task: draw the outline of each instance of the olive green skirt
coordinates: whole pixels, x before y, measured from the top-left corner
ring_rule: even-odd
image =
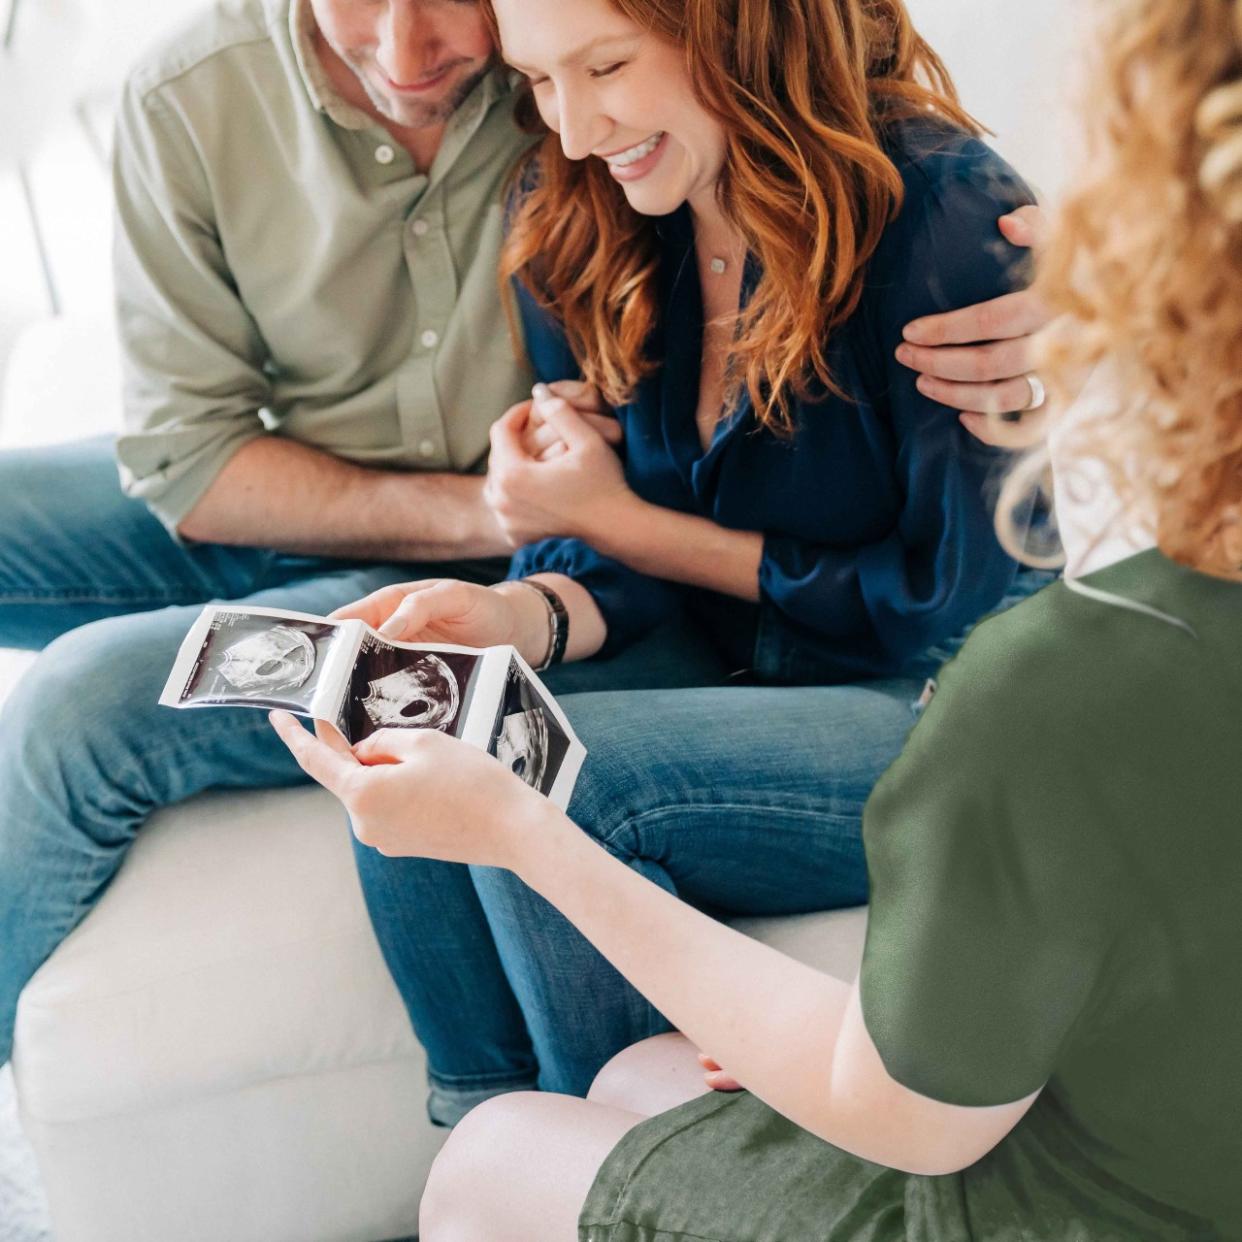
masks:
[[[808,1134],[748,1093],[712,1093],[640,1124],[623,1138],[602,1166],[579,1219],[579,1242],[907,1242],[906,1195],[911,1179],[909,1175],[862,1161]]]

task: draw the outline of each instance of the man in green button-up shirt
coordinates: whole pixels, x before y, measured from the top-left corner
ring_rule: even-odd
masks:
[[[514,123],[511,78],[498,64],[478,6],[453,1],[377,6],[331,0],[252,0],[222,6],[133,74],[124,96],[116,146],[117,290],[126,364],[126,430],[117,445],[126,492],[143,500],[169,528],[196,540],[326,555],[420,561],[503,554],[507,550],[480,496],[490,423],[529,392],[531,379],[511,340],[497,280],[504,179],[526,141]]]
[[[529,392],[531,378],[510,337],[498,277],[504,179],[527,141],[513,121],[513,81],[500,66],[477,4],[455,0],[223,0],[131,74],[120,110],[115,157],[117,318],[125,360],[125,429],[119,439],[0,455],[0,645],[46,649],[5,705],[0,749],[0,1064],[9,1058],[16,1001],[25,982],[104,889],[149,813],[206,788],[290,785],[301,775],[261,714],[166,711],[156,701],[180,642],[204,601],[217,598],[319,614],[420,573],[502,579],[509,551],[481,495],[490,424]]]

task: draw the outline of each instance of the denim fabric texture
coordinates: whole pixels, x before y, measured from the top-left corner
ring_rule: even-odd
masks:
[[[725,683],[721,664],[715,685],[701,639],[688,628],[661,631],[643,644],[664,674],[691,667],[704,684],[639,690],[581,693],[589,665],[552,670],[548,680],[589,751],[568,814],[610,852],[667,890],[714,916],[775,916],[859,905],[869,896],[861,835],[862,811],[878,778],[895,759],[918,716],[926,677],[888,679],[843,686],[768,687]],[[386,858],[358,847],[359,870],[376,932],[430,1063],[432,1120],[451,1126],[488,1094],[531,1087],[581,1096],[610,1056],[642,1038],[668,1030],[668,1023],[557,911],[508,871]],[[1046,586],[1053,575],[1023,571],[1003,608]]]
[[[503,560],[431,567],[358,563],[283,555],[269,550],[178,544],[143,504],[122,496],[110,438],[60,448],[0,452],[0,646],[41,650],[40,656],[9,697],[0,715],[0,1061],[9,1060],[17,996],[37,968],[90,910],[114,875],[137,831],[153,811],[207,789],[290,786],[305,779],[261,712],[248,710],[172,711],[157,701],[182,639],[205,602],[218,600],[322,614],[392,582],[433,574],[499,580],[506,570]]]

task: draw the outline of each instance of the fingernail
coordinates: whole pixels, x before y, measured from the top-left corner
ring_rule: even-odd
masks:
[[[896,356],[899,362],[909,365],[913,358],[913,350],[908,346],[904,344],[899,346],[896,352]]]
[[[921,321],[916,321],[906,325],[903,331],[903,336],[906,341],[918,344],[922,342],[923,336],[923,325]]]
[[[381,636],[388,637],[398,637],[404,628],[404,623],[400,617],[392,616],[380,626],[378,632]]]
[[[536,401],[542,402],[546,401],[552,397],[552,392],[548,385],[541,383],[537,383],[532,390],[532,395]]]
[[[916,385],[919,391],[925,394],[929,395],[931,390],[929,381],[924,376],[920,375],[916,381]]]

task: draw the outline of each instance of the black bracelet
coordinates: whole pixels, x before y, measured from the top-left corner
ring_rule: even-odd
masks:
[[[541,672],[563,661],[567,646],[569,629],[569,615],[562,599],[555,591],[542,583],[527,579],[521,579],[522,584],[538,592],[543,598],[548,609],[549,631],[549,644],[543,662],[536,667],[535,672]]]

